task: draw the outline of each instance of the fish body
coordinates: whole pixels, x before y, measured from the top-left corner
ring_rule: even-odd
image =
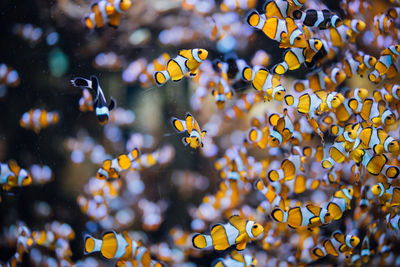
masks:
[[[84,254],[89,254],[97,252],[100,252],[103,257],[107,259],[118,259],[117,266],[125,266],[125,262],[130,262],[136,266],[151,267],[162,267],[161,263],[152,260],[151,258],[150,251],[139,242],[137,242],[131,239],[126,232],[121,234],[114,231],[111,231],[104,233],[101,239],[97,239],[87,234],[84,238]]]
[[[285,51],[283,55],[283,61],[274,66],[271,70],[276,74],[283,75],[289,70],[295,70],[299,68],[302,64],[307,63],[311,63],[314,57],[322,47],[322,42],[317,39],[309,39],[306,47],[302,48],[296,48],[298,47],[291,48]]]
[[[186,132],[190,135],[187,137],[183,137],[182,141],[185,145],[189,145],[191,148],[195,149],[199,147],[203,147],[203,139],[206,133],[206,131],[205,130],[201,131],[198,123],[190,113],[187,113],[186,116],[185,120],[180,120],[174,117],[173,117],[171,121],[174,128],[180,133]]]
[[[13,87],[17,87],[20,83],[20,79],[17,71],[15,70],[3,63],[1,63],[0,66],[0,83],[3,85]]]
[[[183,50],[179,51],[179,53],[175,58],[171,58],[167,63],[167,67],[165,71],[156,71],[154,74],[154,78],[156,85],[160,86],[166,83],[170,79],[174,81],[178,81],[182,79],[187,72],[191,76],[195,76],[201,63],[207,58],[208,54],[208,50],[202,49],[197,48],[195,49]]]
[[[111,97],[110,103],[107,107],[107,102],[104,95],[103,91],[99,84],[98,78],[95,76],[90,76],[90,80],[79,77],[76,77],[71,80],[71,84],[76,87],[79,87],[83,89],[92,89],[96,93],[96,97],[93,102],[95,113],[97,117],[100,124],[103,125],[107,124],[110,115],[110,111],[116,107],[116,103],[115,99]]]
[[[357,236],[349,234],[345,235],[339,230],[338,230],[333,233],[331,238],[324,241],[322,246],[317,247],[312,250],[313,255],[319,258],[326,256],[326,255],[339,256],[340,253],[344,253],[348,254],[359,244],[360,240]]]
[[[91,13],[87,14],[83,19],[83,24],[89,29],[100,28],[107,24],[110,26],[115,28],[119,26],[121,17],[123,13],[129,9],[131,5],[131,0],[100,0],[94,2],[91,7]]]
[[[259,14],[255,9],[248,15],[247,21],[249,25],[262,31],[269,38],[278,42],[279,42],[279,47],[283,48],[292,47],[298,47],[303,48],[307,46],[307,42],[303,33],[298,27],[292,18],[288,17],[282,19],[276,18],[278,17],[267,18],[265,14]]]
[[[309,204],[304,207],[299,206],[291,208],[287,211],[283,210],[280,208],[276,208],[272,211],[271,215],[274,220],[281,223],[286,223],[292,228],[304,227],[311,228],[316,227],[327,224],[332,220],[332,216],[330,214],[327,209],[323,208],[310,204]]]
[[[263,231],[263,227],[255,222],[244,219],[237,215],[235,215],[230,218],[228,223],[224,224],[218,224],[214,226],[211,230],[211,235],[197,234],[193,236],[193,247],[200,249],[208,247],[213,246],[215,250],[224,250],[228,248],[233,245],[236,245],[236,250],[241,250],[245,249],[248,242],[257,238]]]
[[[294,19],[298,19],[302,21],[304,25],[312,27],[318,27],[321,29],[326,29],[330,27],[337,27],[342,23],[341,19],[330,11],[326,9],[322,10],[309,9],[303,12],[299,10],[294,10],[293,15]]]
[[[0,163],[0,185],[2,185],[2,188],[7,191],[14,187],[20,187],[30,185],[32,182],[32,177],[30,173],[26,170],[20,167],[14,160],[11,160],[7,163]]]
[[[229,256],[224,259],[223,258],[219,258],[212,263],[212,267],[254,267],[257,265],[257,261],[252,255],[246,254],[240,254],[240,253],[236,251],[232,251]]]
[[[49,125],[56,124],[59,122],[60,115],[57,111],[49,112],[45,110],[41,109],[32,109],[23,114],[20,120],[20,126],[24,128],[33,130],[35,133],[39,133],[42,129],[47,128]]]
[[[104,161],[101,168],[97,171],[96,177],[99,179],[119,178],[119,173],[124,170],[126,170],[133,167],[135,162],[138,158],[140,154],[139,148],[135,148],[127,154],[123,154],[114,159],[110,160],[109,159]]]
[[[286,90],[281,84],[280,80],[280,76],[272,73],[266,69],[260,67],[256,67],[252,69],[249,67],[245,67],[242,72],[242,76],[245,81],[252,82],[253,87],[257,90],[263,92],[265,101],[269,101],[273,99],[278,101],[282,101],[284,97]]]

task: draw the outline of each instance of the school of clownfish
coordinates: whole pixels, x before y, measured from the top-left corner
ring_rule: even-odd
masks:
[[[105,259],[115,261],[117,266],[196,266],[196,260],[213,254],[212,266],[303,266],[317,264],[400,266],[399,240],[400,230],[400,186],[398,180],[400,173],[399,117],[400,113],[400,46],[399,41],[400,9],[398,1],[387,1],[385,13],[374,13],[372,2],[359,0],[341,1],[340,6],[343,14],[329,10],[323,3],[313,0],[270,0],[262,4],[252,0],[243,1],[183,0],[178,6],[193,16],[193,24],[163,29],[158,36],[159,43],[174,46],[184,46],[194,39],[208,39],[224,57],[215,57],[209,48],[182,49],[170,54],[165,52],[151,60],[143,57],[129,63],[114,52],[100,53],[92,60],[95,69],[122,72],[122,81],[128,84],[137,84],[145,90],[162,90],[172,81],[178,84],[187,77],[193,89],[190,101],[191,111],[171,117],[170,128],[174,129],[189,153],[199,150],[203,157],[209,159],[219,179],[214,189],[205,195],[210,183],[207,169],[203,175],[189,171],[174,171],[170,178],[186,201],[190,201],[190,193],[198,191],[205,194],[198,205],[192,203],[187,211],[191,219],[190,225],[177,225],[169,229],[168,238],[152,245],[145,234],[157,231],[168,218],[169,199],[153,201],[146,198],[144,179],[149,168],[163,168],[174,161],[175,148],[168,144],[156,148],[157,139],[150,134],[132,133],[123,145],[125,153],[108,155],[105,147],[83,131],[65,141],[65,147],[76,165],[88,159],[99,167],[87,182],[76,200],[82,212],[96,227],[89,227],[83,237],[84,257],[74,264],[69,243],[77,235],[68,224],[55,221],[38,230],[31,230],[21,221],[5,230],[1,242],[16,247],[16,253],[2,266],[17,266],[23,262],[23,255],[28,252],[31,263],[37,266],[94,266],[99,263],[91,254],[98,252]],[[89,77],[71,77],[71,90],[80,89],[79,112],[94,112],[108,140],[113,143],[121,142],[122,129],[136,121],[133,111],[119,107],[113,97],[106,97],[100,85],[101,79],[93,75]],[[35,164],[25,170],[14,159],[0,165],[0,183],[3,191],[8,192],[14,188],[50,182],[55,178],[49,166]],[[129,0],[101,0],[93,2],[82,24],[92,32],[107,25],[116,29],[137,3]],[[62,123],[62,112],[36,108],[23,113],[19,125],[38,133],[55,124]],[[285,50],[274,65],[268,52],[256,49],[249,61],[229,51],[252,44],[250,36],[255,33]],[[29,25],[15,25],[13,32],[31,43],[37,43],[43,35],[42,30]],[[1,85],[7,87],[18,87],[20,79],[17,71],[5,64],[0,64]],[[292,80],[289,73],[299,69],[306,70],[305,79]],[[143,45],[151,39],[138,30],[131,34],[140,39],[136,44]],[[142,231],[128,231],[138,216]],[[346,87],[352,77],[364,87]],[[153,9],[159,12],[169,12],[168,7]],[[366,54],[366,47],[375,48],[374,53]],[[52,252],[51,256],[43,253],[43,247]]]

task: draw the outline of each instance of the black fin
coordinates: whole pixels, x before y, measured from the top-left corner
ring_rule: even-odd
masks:
[[[113,110],[116,106],[116,100],[112,97],[111,96],[111,101],[108,107],[109,111]]]
[[[96,76],[92,75],[90,78],[92,82],[92,88],[95,92],[96,93],[96,97],[94,101],[95,102],[97,101],[99,96],[98,89],[99,84],[98,79]]]
[[[88,81],[85,79],[80,77],[76,77],[70,80],[70,81],[73,86],[78,87],[89,87]]]

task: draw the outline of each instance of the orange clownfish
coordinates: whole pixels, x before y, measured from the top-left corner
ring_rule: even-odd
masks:
[[[203,147],[203,139],[206,133],[206,131],[205,130],[201,131],[198,123],[190,113],[187,113],[186,116],[185,120],[180,120],[174,117],[173,117],[171,121],[174,128],[180,133],[187,131],[189,135],[189,137],[184,137],[181,141],[186,145],[190,145],[191,148],[195,149],[199,147],[199,146]]]
[[[298,47],[302,48],[307,46],[307,42],[305,37],[302,31],[298,27],[292,18],[288,17],[284,19],[280,19],[276,17],[266,18],[266,14],[260,14],[255,10],[248,16],[247,21],[249,25],[258,29],[262,30],[267,37],[276,41],[279,42],[279,48]]]
[[[107,24],[112,27],[119,27],[120,19],[123,13],[129,9],[131,5],[131,0],[100,0],[93,3],[91,7],[92,12],[86,15],[83,19],[83,23],[87,28],[91,29],[96,28],[100,28]]]
[[[57,124],[59,121],[60,115],[57,111],[49,112],[45,110],[39,109],[32,109],[23,114],[20,120],[20,126],[24,128],[33,130],[35,133],[39,133],[42,129],[46,128],[50,125],[53,124]]]
[[[162,264],[151,259],[150,251],[139,242],[137,242],[131,239],[126,232],[119,234],[113,231],[108,232],[104,233],[102,239],[97,239],[87,234],[84,238],[84,254],[89,254],[97,252],[100,252],[102,256],[108,259],[118,259],[117,266],[121,266],[127,261],[134,263],[134,266],[144,266],[161,267]]]
[[[250,220],[243,219],[239,215],[235,215],[229,218],[229,222],[225,224],[218,224],[212,227],[210,235],[198,234],[194,235],[192,241],[194,247],[200,249],[201,249],[213,246],[215,250],[224,250],[228,248],[233,245],[236,245],[236,250],[244,250],[248,242],[254,240],[263,233],[263,226]]]
[[[200,64],[206,59],[208,55],[208,51],[204,49],[197,48],[195,49],[181,50],[178,55],[174,58],[168,61],[166,70],[162,71],[156,71],[154,74],[154,78],[156,85],[160,86],[166,83],[170,78],[174,81],[178,81],[182,79],[187,72],[190,76],[194,76],[197,74]]]
[[[133,163],[138,159],[140,152],[138,148],[136,148],[126,154],[123,154],[114,159],[110,160],[108,159],[104,161],[102,166],[97,172],[96,176],[99,180],[100,179],[119,178],[119,172],[131,168]]]

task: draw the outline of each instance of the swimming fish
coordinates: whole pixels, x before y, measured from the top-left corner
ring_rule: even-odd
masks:
[[[303,12],[304,11],[297,10],[293,11],[293,15],[294,19],[297,19],[302,21],[304,25],[306,25],[312,27],[318,27],[321,29],[326,29],[330,27],[338,27],[342,22],[340,18],[329,10],[326,9],[322,10],[308,9]]]
[[[257,90],[263,92],[265,101],[269,101],[273,99],[279,101],[283,101],[286,90],[281,84],[280,80],[280,76],[272,73],[266,69],[259,67],[254,67],[253,69],[249,67],[245,67],[242,72],[243,79],[248,82],[252,82],[253,87]]]
[[[135,148],[127,154],[123,154],[114,159],[110,160],[108,159],[103,162],[102,166],[97,172],[96,176],[98,179],[102,179],[119,178],[119,173],[124,170],[126,170],[132,167],[133,163],[137,160],[140,154],[139,148]]]
[[[182,142],[186,145],[190,145],[191,148],[195,149],[199,147],[199,146],[203,147],[203,139],[207,131],[205,130],[201,131],[198,123],[190,113],[187,113],[185,119],[186,120],[180,120],[174,117],[171,120],[173,127],[180,133],[187,131],[189,135],[189,137],[183,137]]]
[[[88,14],[83,18],[83,22],[86,27],[90,29],[96,28],[100,28],[107,24],[110,26],[115,28],[119,26],[121,15],[130,8],[131,4],[131,0],[113,0],[115,1],[107,0],[99,0],[94,2],[91,6],[92,12]]]
[[[17,71],[15,70],[3,63],[1,63],[0,66],[0,82],[3,86],[4,85],[12,87],[17,87],[20,83],[20,79]]]
[[[131,261],[137,266],[160,267],[163,265],[158,262],[151,259],[150,251],[140,242],[137,242],[133,240],[128,236],[127,232],[119,233],[118,234],[114,231],[110,231],[105,233],[104,233],[101,239],[96,239],[90,235],[86,234],[84,238],[84,253],[89,254],[97,252],[100,252],[102,256],[108,259],[118,259],[117,266],[124,266],[123,264],[127,261]]]
[[[307,0],[270,0],[265,2],[263,10],[265,10],[265,13],[267,18],[276,17],[280,19],[284,19],[286,17],[291,16],[294,10],[300,9],[304,4]]]
[[[280,19],[276,17],[266,18],[266,14],[259,14],[255,9],[248,15],[247,21],[249,25],[258,29],[262,30],[267,37],[278,42],[280,48],[295,47],[303,48],[307,46],[307,42],[303,33],[298,27],[292,18],[288,17],[284,19]]]
[[[236,250],[244,250],[248,242],[256,239],[259,235],[263,233],[263,226],[252,221],[244,219],[237,215],[233,215],[235,216],[230,217],[229,222],[225,224],[217,224],[212,227],[210,235],[199,234],[195,234],[192,241],[195,248],[201,249],[213,246],[215,250],[224,250],[228,248],[233,245],[236,245]]]
[[[390,184],[386,183],[378,183],[371,187],[371,192],[375,197],[379,198],[380,202],[384,205],[389,205],[392,207],[400,205],[400,187],[394,186]]]
[[[2,187],[2,189],[7,191],[14,187],[28,186],[28,185],[32,184],[32,177],[30,173],[26,170],[22,168],[18,165],[16,161],[12,160],[11,160],[7,163],[0,163],[0,184]]]
[[[307,42],[307,46],[303,48],[299,48],[295,47],[286,50],[283,55],[283,61],[275,65],[271,70],[275,73],[281,75],[285,74],[289,70],[295,70],[299,68],[302,64],[307,63],[312,63],[313,58],[322,47],[322,42],[317,39],[309,39]]]
[[[200,64],[206,59],[208,55],[208,51],[204,49],[197,48],[195,49],[183,50],[179,51],[179,53],[176,58],[170,59],[167,63],[167,69],[164,71],[156,71],[154,74],[154,79],[157,85],[160,86],[166,83],[170,78],[174,81],[178,81],[182,79],[187,72],[190,76],[194,76],[197,74]]]
[[[32,109],[23,114],[20,120],[20,126],[24,128],[33,130],[35,133],[39,133],[42,129],[46,128],[50,125],[59,123],[60,116],[59,112],[55,111],[51,112],[49,112],[43,109]]]
[[[359,244],[360,240],[357,236],[349,234],[345,235],[339,230],[338,230],[333,233],[331,238],[324,241],[322,247],[317,247],[312,250],[313,254],[318,258],[324,257],[325,255],[339,256],[339,253],[343,253],[350,254],[354,248]]]
[[[271,213],[271,217],[276,221],[282,223],[286,223],[292,228],[305,227],[310,228],[317,227],[322,225],[329,224],[332,219],[332,216],[328,210],[311,204],[309,204],[304,207],[299,206],[290,208],[288,211],[283,210],[280,208],[275,208]]]
[[[109,114],[111,110],[113,110],[116,106],[116,100],[112,97],[109,105],[107,107],[107,102],[105,98],[104,94],[99,84],[98,78],[95,76],[91,76],[89,80],[83,78],[77,77],[71,80],[72,85],[76,87],[89,88],[96,92],[96,97],[94,101],[95,112],[100,124],[103,125],[107,124],[109,118]]]
[[[374,70],[370,73],[368,77],[371,82],[376,83],[380,82],[381,81],[383,76],[385,75],[385,77],[389,79],[392,78],[398,74],[398,70],[396,69],[395,64],[398,60],[400,53],[400,45],[391,45],[391,46],[387,48],[381,52],[381,55],[377,61],[374,66]]]
[[[212,263],[211,265],[214,267],[253,267],[257,266],[257,261],[252,255],[248,254],[241,254],[237,251],[233,250],[228,257],[224,258],[219,258]]]

